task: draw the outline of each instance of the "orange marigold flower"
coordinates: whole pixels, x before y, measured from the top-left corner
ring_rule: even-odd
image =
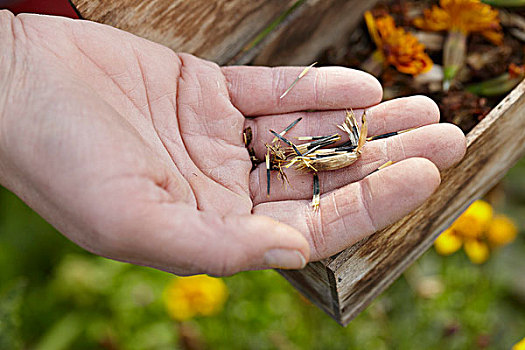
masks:
[[[466,35],[475,32],[479,32],[489,40],[495,44],[501,44],[503,37],[498,12],[489,5],[483,3],[478,0],[440,0],[440,6],[433,6],[433,8],[425,10],[423,18],[417,18],[414,22],[415,25],[425,30],[438,31],[459,31]]]
[[[434,63],[425,52],[425,46],[419,42],[415,36],[401,28],[396,27],[394,20],[391,16],[385,16],[375,19],[368,10],[365,14],[365,20],[371,36],[377,47],[379,54],[375,56],[380,59],[386,64],[391,64],[398,70],[403,73],[417,75],[429,71]]]

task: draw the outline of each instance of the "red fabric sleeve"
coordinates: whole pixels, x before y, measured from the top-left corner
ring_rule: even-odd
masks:
[[[16,14],[21,13],[33,13],[53,15],[63,16],[73,18],[79,18],[73,7],[68,0],[48,0],[44,1],[40,0],[0,0],[0,8],[7,9]]]

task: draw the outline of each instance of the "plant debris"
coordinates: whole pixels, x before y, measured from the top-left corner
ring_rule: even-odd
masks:
[[[345,47],[329,48],[320,56],[319,65],[337,65],[366,70],[378,77],[384,88],[384,99],[390,99],[417,94],[427,95],[437,102],[441,110],[441,121],[455,123],[465,132],[470,131],[522,79],[520,75],[512,74],[513,67],[523,67],[525,50],[525,8],[507,7],[495,8],[476,0],[450,0],[446,1],[430,0],[417,1],[413,0],[393,0],[380,2],[369,12],[367,21],[363,20],[348,39],[348,43]],[[416,76],[400,69],[392,61],[387,64],[366,64],[377,60],[378,52],[377,39],[368,33],[370,28],[370,15],[376,22],[382,18],[388,18],[389,25],[403,30],[416,38],[434,64],[430,70]],[[465,54],[458,65],[457,57],[445,59],[445,49],[451,39],[447,39],[452,28],[459,28],[460,33],[465,33]],[[467,4],[461,12],[451,10],[452,3],[456,6],[461,3]],[[506,1],[493,0],[490,5],[498,5]],[[451,15],[462,22],[458,24],[453,23]],[[441,30],[437,32],[425,31],[421,29]],[[431,19],[438,17],[441,22],[437,23]],[[439,12],[444,18],[435,15]],[[456,64],[458,68],[449,68]],[[479,13],[487,14],[482,17]]]
[[[342,137],[338,134],[322,136],[308,136],[298,137],[298,141],[308,141],[297,145],[283,136],[301,120],[301,118],[296,120],[279,133],[269,130],[275,137],[271,143],[265,145],[267,149],[265,160],[267,179],[267,195],[270,196],[271,186],[271,171],[278,171],[279,176],[283,182],[289,183],[284,169],[292,168],[297,171],[305,173],[313,173],[313,186],[312,207],[317,210],[320,204],[320,184],[318,171],[330,171],[340,169],[351,165],[359,159],[366,142],[380,139],[397,135],[406,131],[392,132],[367,138],[368,128],[365,112],[362,116],[361,128],[359,127],[353,111],[346,111],[344,124],[336,126],[347,135],[348,140],[341,144],[335,145]],[[374,171],[378,171],[392,164],[391,160]]]

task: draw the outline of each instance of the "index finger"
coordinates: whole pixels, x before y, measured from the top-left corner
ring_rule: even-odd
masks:
[[[274,114],[308,110],[326,110],[358,108],[366,108],[379,103],[382,98],[382,87],[375,77],[365,72],[343,67],[323,67],[310,69],[283,98],[280,98],[304,69],[304,67],[266,67],[230,66],[221,68],[226,79],[231,100],[235,107],[246,116],[252,116]]]

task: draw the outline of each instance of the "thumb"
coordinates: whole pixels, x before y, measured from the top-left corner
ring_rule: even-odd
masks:
[[[223,222],[225,234],[218,237],[221,241],[221,254],[217,254],[215,264],[222,262],[222,268],[227,274],[232,271],[249,270],[268,268],[300,269],[305,266],[309,258],[309,244],[305,237],[298,231],[292,227],[265,216],[249,215],[226,217]]]
[[[309,258],[309,244],[303,235],[292,227],[265,216],[253,215],[235,215],[223,217],[216,214],[200,211],[183,204],[172,203],[154,207],[142,215],[136,216],[129,228],[126,240],[126,255],[114,258],[152,267],[180,275],[189,275],[203,273],[218,276],[230,275],[245,270],[255,270],[268,268],[299,269],[304,267]],[[136,233],[129,236],[131,231]]]

